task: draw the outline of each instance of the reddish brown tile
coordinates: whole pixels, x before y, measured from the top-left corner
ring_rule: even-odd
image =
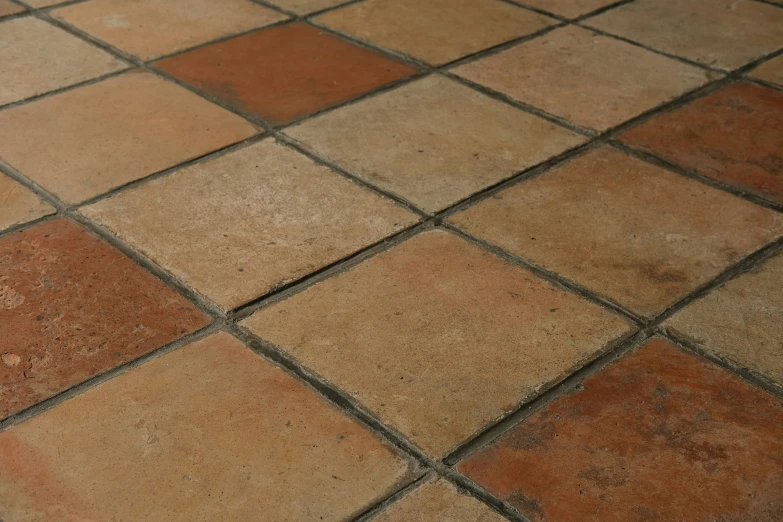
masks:
[[[52,220],[23,231],[0,238],[0,414],[0,419],[35,404],[91,377],[137,357],[207,324],[209,320],[182,297],[149,274],[121,253],[70,221]]]
[[[512,429],[497,441],[458,466],[460,471],[515,507],[533,522],[553,521],[650,522],[662,521],[701,522],[773,522],[783,520],[783,402],[709,362],[684,352],[656,338],[632,354],[586,380],[578,390],[560,398]]]
[[[723,88],[680,109],[663,115],[632,129],[620,137],[625,142],[707,176],[778,203],[783,203],[783,152],[781,134],[783,127],[783,92],[749,83],[738,83]]]
[[[414,67],[386,58],[305,24],[293,24],[243,36],[156,62],[161,69],[241,110],[275,124],[287,123],[303,116],[351,99],[381,86],[418,72]]]

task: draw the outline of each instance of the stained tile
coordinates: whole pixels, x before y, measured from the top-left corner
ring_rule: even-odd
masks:
[[[0,17],[6,16],[23,12],[25,8],[8,0],[0,0]]]
[[[620,139],[631,145],[653,153],[679,165],[761,197],[783,204],[783,149],[781,145],[781,130],[783,126],[783,93],[776,90],[747,83],[738,83],[723,88],[674,111],[666,113],[624,133]]]
[[[185,82],[218,98],[242,111],[276,124],[286,123],[322,109],[350,100],[384,85],[416,73],[416,69],[400,62],[395,61],[304,24],[291,24],[239,37],[156,62],[157,66]]]
[[[348,394],[433,456],[441,457],[492,422],[596,356],[610,342],[630,329],[624,320],[509,263],[447,232],[430,230],[339,275],[318,284],[286,300],[261,309],[242,324],[264,339],[278,346],[296,360]]]
[[[402,196],[426,211],[435,212],[529,167],[582,143],[584,138],[530,114],[497,101],[448,79],[432,76],[394,90],[322,115],[289,129],[285,132],[343,168],[378,186]]]
[[[244,139],[256,133],[256,129],[244,120],[184,89],[146,72],[132,72],[100,82],[0,112],[0,157],[27,176],[68,203],[78,203],[114,188]]]
[[[387,48],[433,64],[443,64],[505,42],[537,31],[555,22],[555,20],[498,0],[430,0],[423,2],[416,0],[368,0],[338,9],[318,17],[316,21],[337,30]]]
[[[584,15],[601,8],[606,7],[617,2],[619,0],[525,0],[524,5],[536,8],[568,18],[573,18]]]
[[[57,518],[64,520],[257,520],[260,512],[267,521],[334,521],[348,519],[407,478],[411,464],[352,419],[341,413],[283,371],[257,356],[229,334],[218,333],[165,355],[102,384],[30,420],[0,434],[0,516],[8,522]]]
[[[3,78],[0,82],[0,106],[71,85],[127,67],[120,61],[103,51],[64,31],[36,18],[30,17],[23,17],[0,22],[0,68],[3,72]]]
[[[47,215],[55,213],[55,209],[31,191],[11,178],[0,173],[0,231]]]
[[[514,427],[500,439],[458,466],[460,471],[512,505],[533,522],[599,520],[603,522],[664,521],[702,522],[708,520],[774,522],[783,514],[783,402],[706,360],[685,353],[662,340],[655,340],[586,380],[578,390],[562,397]]]
[[[783,55],[780,55],[762,64],[752,71],[751,75],[757,78],[765,81],[783,86]]]
[[[714,67],[725,69],[734,69],[783,46],[783,10],[760,2],[748,0],[637,0],[590,19],[586,24],[635,41],[656,49]]]
[[[86,215],[95,219],[224,309],[234,308],[279,286],[308,274],[416,222],[416,216],[389,200],[383,199],[290,149],[271,140],[266,140],[207,162],[195,165],[82,209]]]
[[[70,221],[57,219],[0,238],[0,404],[0,419],[31,406],[89,378],[133,359],[208,324],[209,319],[181,296],[145,271],[121,253]]]
[[[133,2],[122,0],[91,0],[53,10],[52,15],[121,50],[146,60],[198,45],[219,38],[246,31],[286,19],[285,15],[247,0],[223,0],[218,3],[208,0],[137,0]]]
[[[335,7],[350,0],[271,0],[270,3],[279,7],[293,12],[300,15],[304,15],[326,9]]]
[[[513,186],[451,218],[456,225],[538,265],[555,272],[646,316],[653,316],[711,279],[734,262],[783,235],[783,216],[716,189],[626,155],[609,147],[602,147],[535,178]]]
[[[582,126],[599,130],[606,130],[695,88],[714,78],[712,74],[653,53],[632,45],[570,25],[491,56],[456,68],[453,72],[465,78]]]
[[[779,255],[765,263],[758,269],[730,281],[720,288],[697,300],[675,315],[666,323],[667,327],[708,351],[761,375],[783,387],[783,326],[780,321],[783,316],[783,256]]]

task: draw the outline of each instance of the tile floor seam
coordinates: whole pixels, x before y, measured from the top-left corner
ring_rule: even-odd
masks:
[[[765,0],[753,0],[756,2],[764,4],[783,9],[783,5],[780,4],[773,1]]]

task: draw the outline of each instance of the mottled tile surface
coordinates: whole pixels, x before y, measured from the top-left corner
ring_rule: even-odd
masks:
[[[604,522],[655,521],[703,522],[708,520],[774,522],[783,516],[783,402],[709,362],[683,352],[661,340],[652,340],[645,346],[586,380],[578,390],[563,396],[519,424],[494,443],[458,466],[459,470],[513,506],[533,522],[600,520]]]
[[[260,512],[267,521],[339,521],[359,512],[407,477],[411,464],[357,423],[335,409],[309,389],[278,368],[265,361],[226,333],[219,333],[168,354],[90,390],[33,419],[0,434],[0,517],[9,522],[28,520],[257,520]]]
[[[0,237],[0,383],[0,419],[33,405],[94,376],[140,356],[208,324],[209,320],[182,297],[115,249],[72,222],[59,219],[46,222],[20,232]]]
[[[42,200],[34,193],[19,183],[0,172],[0,231],[9,227],[20,224],[51,214],[56,211],[52,206]]]
[[[779,85],[783,87],[783,55],[778,55],[778,56],[762,64],[752,71],[750,75],[762,80]]]
[[[558,15],[569,18],[574,18],[608,6],[617,2],[619,0],[524,0],[524,5],[543,10]]]

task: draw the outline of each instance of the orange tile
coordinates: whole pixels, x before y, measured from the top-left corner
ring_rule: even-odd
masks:
[[[31,191],[11,178],[0,173],[0,232],[4,229],[30,221],[51,214],[55,213],[55,209]]]

